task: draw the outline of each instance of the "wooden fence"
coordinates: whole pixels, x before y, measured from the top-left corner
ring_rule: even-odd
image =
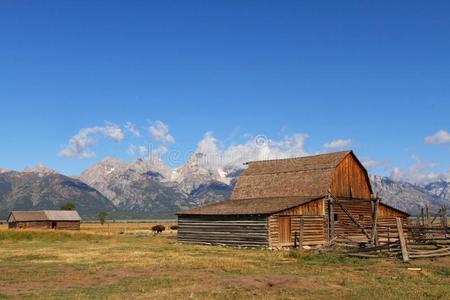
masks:
[[[395,228],[382,226],[378,228],[378,235],[376,245],[362,244],[347,251],[348,256],[365,257],[365,258],[378,257],[386,257],[401,256],[404,261],[409,261],[410,259],[436,257],[450,255],[450,229],[448,226],[444,227],[430,226],[423,226],[422,224],[429,225],[433,223],[422,223],[403,226],[400,218],[397,218],[397,225]]]

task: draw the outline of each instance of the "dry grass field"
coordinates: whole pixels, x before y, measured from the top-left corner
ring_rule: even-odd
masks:
[[[189,299],[403,299],[450,299],[450,257],[431,260],[414,261],[406,265],[399,260],[371,260],[351,258],[330,254],[321,254],[311,251],[273,251],[257,249],[241,249],[213,246],[199,246],[176,244],[176,232],[166,232],[160,236],[154,236],[149,230],[150,224],[127,224],[116,223],[103,225],[83,223],[81,232],[10,231],[4,228],[0,229],[0,298],[60,299],[123,299]],[[419,267],[422,271],[411,271],[407,267]]]

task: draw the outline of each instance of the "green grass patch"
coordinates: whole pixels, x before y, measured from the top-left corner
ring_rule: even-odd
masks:
[[[450,277],[450,267],[437,267],[433,269],[433,272],[437,275],[442,276],[446,276]]]
[[[15,242],[22,241],[43,241],[47,242],[52,241],[60,241],[64,242],[69,241],[95,241],[104,240],[110,237],[105,236],[76,232],[72,233],[66,232],[59,232],[51,231],[47,232],[35,231],[0,231],[0,241],[11,241]]]
[[[308,250],[300,250],[292,249],[284,256],[296,259],[300,262],[305,263],[311,265],[368,265],[372,263],[370,260],[350,257],[336,253],[319,253],[314,251]]]
[[[28,254],[30,255],[23,255],[11,256],[7,258],[9,260],[7,261],[16,262],[28,261],[43,260],[53,260],[58,259],[58,256],[50,255]]]

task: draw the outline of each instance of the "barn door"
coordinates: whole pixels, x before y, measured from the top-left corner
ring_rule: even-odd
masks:
[[[279,240],[280,244],[284,244],[292,242],[291,241],[291,220],[290,216],[279,216]]]

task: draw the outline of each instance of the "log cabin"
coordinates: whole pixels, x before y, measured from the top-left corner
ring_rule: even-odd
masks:
[[[178,241],[184,243],[207,244],[222,244],[227,245],[277,248],[294,246],[298,243],[302,246],[321,246],[338,238],[366,241],[372,239],[372,228],[379,226],[395,226],[397,216],[406,224],[408,214],[381,202],[379,198],[374,197],[367,171],[351,150],[333,153],[293,158],[250,162],[246,163],[247,167],[238,178],[229,200],[214,203],[188,209],[178,213]]]
[[[7,218],[8,224],[8,228],[29,229],[44,229],[67,230],[80,230],[81,219],[77,211],[51,210],[44,210],[40,211],[12,211]]]

